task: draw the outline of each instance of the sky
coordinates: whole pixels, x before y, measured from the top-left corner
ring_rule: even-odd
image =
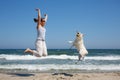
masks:
[[[46,29],[46,40],[47,48],[50,49],[69,49],[71,45],[67,42],[75,39],[76,31],[78,31],[84,34],[84,43],[87,49],[120,49],[120,0],[0,0],[0,49],[24,49],[29,47],[30,48],[35,48],[35,41],[37,36],[36,27],[36,23],[34,23],[33,18],[37,18],[37,13],[34,8],[40,8],[41,12],[41,14],[43,17],[45,13],[48,14],[48,20],[45,27]]]

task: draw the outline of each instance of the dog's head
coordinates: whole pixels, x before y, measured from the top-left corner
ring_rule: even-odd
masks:
[[[83,38],[83,34],[79,32],[76,33],[76,38],[81,40]]]
[[[78,32],[77,31],[76,37],[81,37],[81,34]]]

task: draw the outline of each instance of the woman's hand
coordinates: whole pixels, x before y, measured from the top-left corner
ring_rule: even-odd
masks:
[[[38,11],[41,9],[37,8],[34,10]]]
[[[44,14],[44,16],[47,16],[47,14]]]

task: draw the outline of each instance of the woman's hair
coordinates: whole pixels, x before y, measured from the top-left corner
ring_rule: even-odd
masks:
[[[38,19],[34,18],[34,22],[38,22]],[[41,18],[41,22],[45,22],[44,18]]]
[[[38,22],[38,19],[34,18],[34,22]]]

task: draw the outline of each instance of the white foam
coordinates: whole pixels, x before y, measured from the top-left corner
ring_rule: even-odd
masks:
[[[96,56],[92,57],[85,57],[85,59],[96,60],[120,60],[120,56]]]
[[[73,56],[63,55],[52,55],[44,57],[37,57],[30,55],[5,55],[4,54],[0,55],[1,60],[3,58],[5,58],[7,60],[29,60],[42,59],[77,59],[77,56]]]
[[[60,65],[56,64],[58,65],[54,64],[49,64],[35,65],[26,65],[28,64],[24,65],[19,65],[21,64],[17,65],[0,65],[0,69],[19,69],[34,70],[41,70],[39,71],[53,70],[51,69],[57,70],[61,69],[62,70],[74,69],[87,70],[109,70],[107,71],[114,70],[120,70],[120,64],[118,65],[100,65],[102,66],[94,65]]]
[[[37,57],[29,55],[6,55],[2,54],[1,56],[0,54],[0,58],[5,58],[7,60],[28,60],[37,59]]]
[[[0,59],[13,60],[30,60],[43,59],[72,59],[77,60],[78,58],[78,56],[74,56],[73,54],[73,56],[64,54],[65,55],[51,55],[44,57],[37,57],[30,55],[9,55],[1,54],[0,57]],[[87,59],[92,60],[120,60],[120,56],[96,56],[90,57],[92,56],[87,56],[86,55],[85,60],[89,60]]]

